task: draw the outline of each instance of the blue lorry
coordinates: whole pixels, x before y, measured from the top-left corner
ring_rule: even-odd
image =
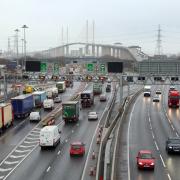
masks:
[[[36,91],[32,93],[34,99],[35,107],[42,107],[43,103],[44,100],[47,99],[47,96],[45,91]]]
[[[11,99],[11,103],[13,107],[13,113],[15,118],[24,118],[28,116],[29,116],[30,113],[34,107],[34,103],[33,96],[30,94],[23,94],[25,95],[20,95],[16,97],[12,98]]]

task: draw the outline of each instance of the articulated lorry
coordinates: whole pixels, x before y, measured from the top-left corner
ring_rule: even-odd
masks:
[[[64,102],[62,105],[62,117],[65,122],[65,123],[72,122],[77,122],[79,119],[80,110],[79,101],[66,101],[68,102]]]
[[[6,128],[12,125],[13,123],[13,119],[14,119],[12,110],[12,106],[11,103],[1,103],[0,106],[0,133]]]
[[[66,85],[65,81],[61,81],[56,83],[56,87],[58,88],[58,93],[62,93],[66,91]]]
[[[13,107],[13,111],[15,119],[16,118],[23,118],[29,116],[30,113],[34,107],[34,103],[33,96],[32,94],[24,94],[26,95],[22,95],[12,98],[11,99],[11,103]]]
[[[81,104],[82,108],[89,107],[91,107],[94,103],[94,95],[92,90],[86,90],[82,92],[80,97],[81,101]]]

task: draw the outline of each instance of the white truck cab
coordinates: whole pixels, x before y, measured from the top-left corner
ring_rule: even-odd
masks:
[[[54,107],[54,103],[53,99],[45,99],[43,103],[44,110],[45,109],[53,109]]]
[[[44,147],[53,147],[57,146],[58,143],[60,143],[60,132],[58,128],[58,126],[54,125],[50,125],[52,126],[45,126],[45,127],[41,129],[40,134],[40,139],[39,144],[41,147],[42,150],[43,148]]]

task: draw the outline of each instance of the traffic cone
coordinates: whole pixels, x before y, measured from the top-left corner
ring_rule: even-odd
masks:
[[[92,159],[95,159],[95,152],[93,150],[92,155]]]
[[[98,136],[97,139],[96,143],[99,144],[100,144],[100,138]]]
[[[92,166],[91,165],[89,175],[92,176],[94,175],[94,170]]]
[[[98,137],[100,138],[101,137],[101,133],[98,133]]]

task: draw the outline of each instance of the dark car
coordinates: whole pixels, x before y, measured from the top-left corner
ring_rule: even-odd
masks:
[[[180,138],[176,137],[171,137],[173,138],[168,138],[168,140],[166,142],[166,149],[167,153],[174,153],[172,152],[176,153],[180,153]]]
[[[106,92],[111,92],[111,85],[108,84],[106,87]]]

